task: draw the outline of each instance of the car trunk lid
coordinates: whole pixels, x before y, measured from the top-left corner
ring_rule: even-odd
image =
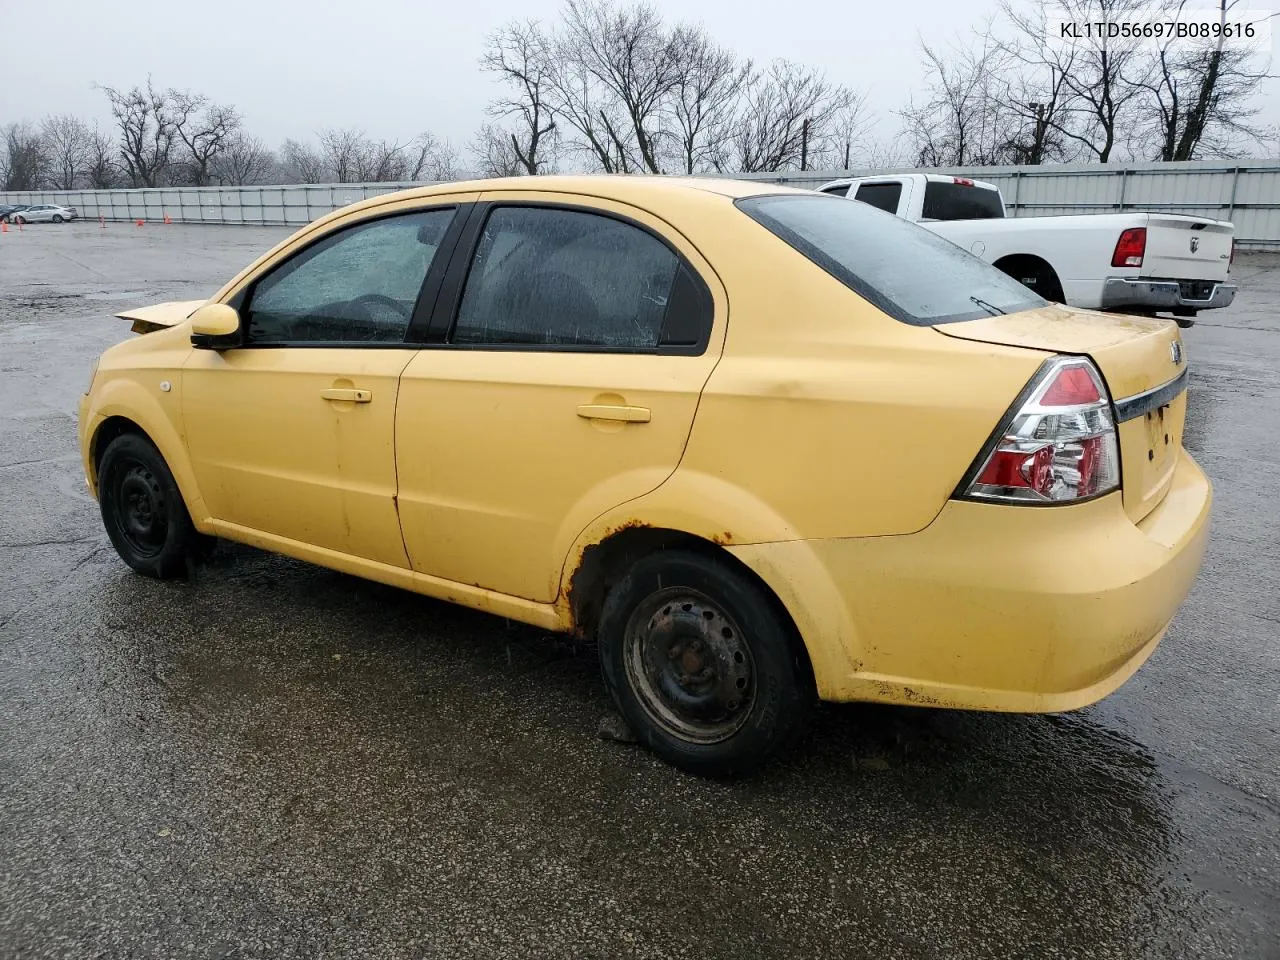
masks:
[[[938,332],[961,339],[1090,357],[1103,375],[1115,404],[1122,473],[1122,486],[1125,510],[1134,523],[1143,518],[1161,501],[1169,488],[1182,439],[1185,415],[1186,364],[1177,325],[1170,321],[1090,312],[1055,306],[1030,311],[935,326]]]
[[[1231,223],[1178,215],[1147,214],[1147,240],[1140,276],[1147,278],[1218,281],[1224,280],[1228,272],[1234,228]]]

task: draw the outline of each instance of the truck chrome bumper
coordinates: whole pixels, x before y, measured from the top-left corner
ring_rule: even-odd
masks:
[[[1232,303],[1237,289],[1235,284],[1210,281],[1153,280],[1122,278],[1111,278],[1104,281],[1101,309],[1136,308],[1146,310],[1193,311],[1226,307]]]

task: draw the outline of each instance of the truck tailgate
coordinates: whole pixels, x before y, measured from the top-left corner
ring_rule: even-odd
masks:
[[[1223,281],[1226,277],[1231,253],[1233,227],[1231,223],[1177,215],[1147,214],[1147,243],[1140,276],[1146,278]]]

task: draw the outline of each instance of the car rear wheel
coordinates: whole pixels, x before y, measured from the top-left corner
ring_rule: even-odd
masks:
[[[609,591],[602,609],[598,632],[602,672],[613,699],[640,742],[677,767],[700,775],[723,776],[750,772],[778,753],[803,727],[815,698],[810,667],[783,617],[758,586],[726,565],[696,553],[670,550],[642,559]]]
[[[101,459],[99,467],[99,503],[104,525],[115,549],[122,559],[137,572],[161,579],[179,577],[187,572],[189,563],[204,550],[204,538],[195,530],[176,482],[159,451],[145,438],[136,434],[124,434],[111,441]]]
[[[64,222],[64,218],[59,214],[55,214],[52,218],[52,223],[59,224]]]

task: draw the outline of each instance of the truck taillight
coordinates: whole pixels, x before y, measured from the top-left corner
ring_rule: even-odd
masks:
[[[1111,263],[1112,267],[1142,267],[1147,235],[1146,227],[1126,228],[1121,234],[1115,246]]]
[[[1120,480],[1117,436],[1107,390],[1095,366],[1085,357],[1061,357],[1045,362],[1025,394],[1008,413],[999,431],[975,462],[957,494],[965,499],[1033,504],[1065,503],[1093,497],[1118,489]]]
[[[957,185],[966,186],[974,186],[975,184],[972,179],[960,177],[953,177],[953,183]]]

